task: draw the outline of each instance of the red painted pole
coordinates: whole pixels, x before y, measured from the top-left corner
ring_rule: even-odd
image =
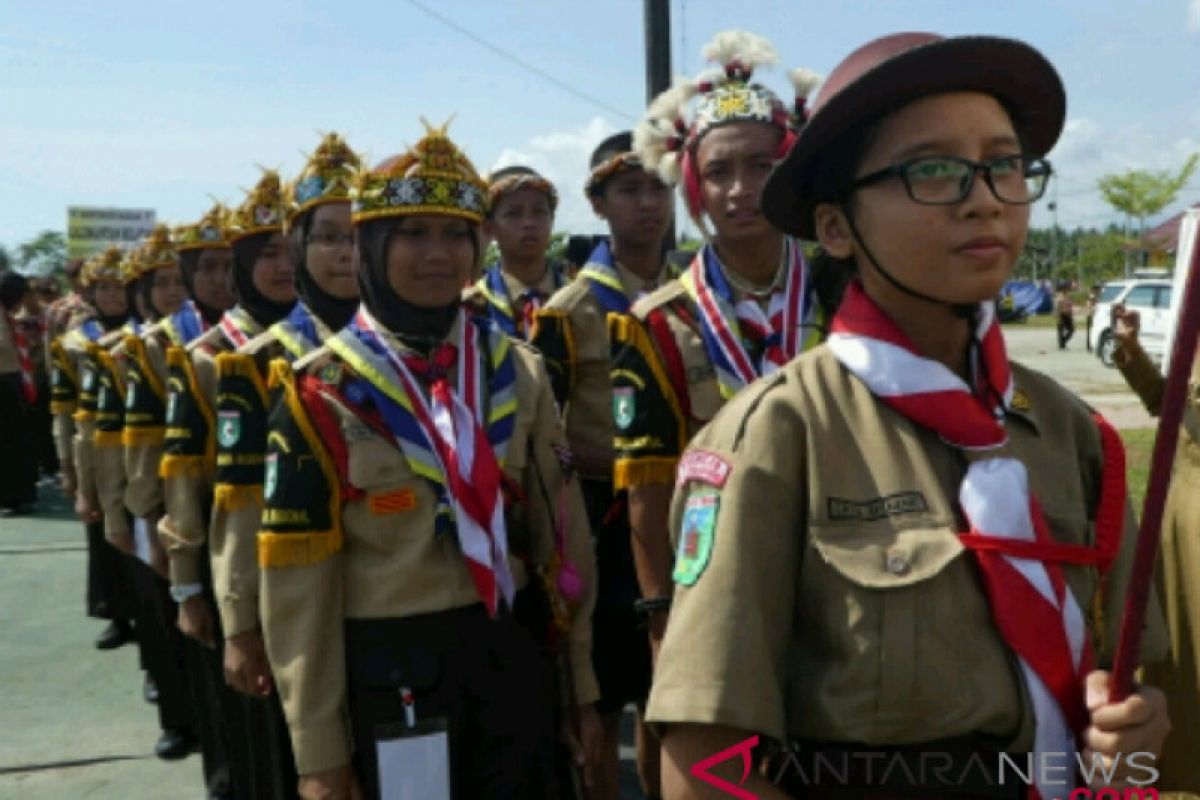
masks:
[[[1187,384],[1195,355],[1200,326],[1200,234],[1194,240],[1172,351],[1172,355],[1157,428],[1147,489],[1145,496],[1137,543],[1110,684],[1110,702],[1120,702],[1132,692],[1133,673],[1138,663],[1146,610],[1161,538],[1162,519],[1186,400]]]

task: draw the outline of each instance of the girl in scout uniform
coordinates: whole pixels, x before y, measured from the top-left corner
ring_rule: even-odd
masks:
[[[228,289],[230,257],[221,227],[227,211],[219,203],[194,224],[178,226],[169,238],[157,233],[143,251],[138,289],[148,322],[139,336],[127,336],[124,445],[125,506],[153,532],[165,511],[160,465],[164,453],[169,381],[166,354],[170,348],[183,348],[210,328],[234,301]],[[169,594],[163,610],[172,632],[173,653],[181,659],[192,696],[192,714],[199,741],[204,782],[212,797],[225,797],[232,791],[221,705],[232,706],[230,693],[222,690],[220,665],[207,648],[176,629],[178,613],[175,600]],[[166,557],[161,541],[151,535],[152,564],[169,579]]]
[[[65,495],[75,498],[76,511],[86,526],[88,547],[88,612],[95,617],[113,620],[97,641],[97,647],[104,649],[118,647],[132,639],[128,601],[118,555],[106,542],[102,517],[96,499],[95,476],[92,458],[99,370],[96,355],[104,346],[118,340],[128,317],[128,307],[122,273],[122,251],[112,247],[87,262],[82,275],[83,296],[88,312],[74,319],[65,334],[51,342],[51,410],[54,415],[53,427]]]
[[[465,293],[467,300],[483,310],[510,336],[527,339],[532,335],[534,315],[556,291],[563,287],[569,279],[562,264],[550,264],[546,255],[558,201],[557,191],[550,182],[528,167],[510,166],[496,171],[488,178],[488,211],[483,227],[485,237],[494,241],[500,258],[485,267],[483,276]]]
[[[165,456],[161,462],[167,511],[158,528],[167,546],[173,592],[179,605],[179,627],[185,633],[215,649],[223,681],[240,691],[243,660],[254,653],[253,643],[232,654],[225,653],[226,640],[248,633],[251,641],[256,637],[256,576],[252,565],[246,569],[234,542],[227,541],[225,516],[243,495],[217,495],[210,504],[213,488],[231,469],[262,470],[262,456],[238,447],[244,429],[239,407],[223,409],[218,380],[222,357],[233,353],[291,312],[295,303],[294,272],[283,228],[286,208],[279,174],[265,170],[261,180],[225,221],[224,237],[233,252],[233,287],[238,303],[214,327],[183,348],[168,350],[169,389]],[[223,693],[223,708],[229,708],[225,730],[236,795],[273,797],[281,784],[279,748],[271,745],[269,704],[243,697],[230,698]],[[229,655],[239,668],[231,673],[224,656]],[[205,596],[209,568],[213,601]],[[215,602],[220,619],[213,620],[210,602]],[[255,687],[257,695],[265,693],[266,685]]]
[[[629,702],[643,707],[649,688],[649,653],[634,607],[638,592],[629,545],[628,521],[612,485],[612,415],[607,314],[625,314],[635,300],[673,276],[663,258],[663,243],[672,217],[672,191],[631,152],[631,133],[623,132],[603,140],[591,157],[592,172],[585,190],[596,213],[608,223],[610,235],[595,249],[575,281],[554,295],[539,314],[532,342],[545,359],[579,471],[589,520],[596,544],[597,584],[593,660],[602,695],[597,705],[604,724],[604,762],[593,788],[596,799],[615,798],[619,790],[620,713]],[[657,769],[646,757],[658,748],[647,746],[638,724],[639,774],[656,795]]]
[[[1200,529],[1200,435],[1200,358],[1193,366],[1188,397],[1163,525],[1161,582],[1168,628],[1171,632],[1171,657],[1146,669],[1146,679],[1166,692],[1172,718],[1172,730],[1163,754],[1163,777],[1159,785],[1162,790],[1200,793],[1200,763],[1195,758],[1195,743],[1200,740],[1200,641],[1200,594],[1194,577]],[[1138,312],[1119,307],[1114,312],[1114,335],[1118,343],[1113,360],[1152,416],[1159,416],[1166,380],[1140,344],[1138,336],[1140,324]]]
[[[270,359],[282,357],[290,362],[316,349],[328,337],[348,323],[358,304],[357,258],[351,224],[349,191],[360,159],[336,133],[326,136],[285,194],[287,234],[295,266],[295,284],[300,300],[285,317],[233,352],[217,356],[218,384],[216,410],[218,426],[214,513],[211,525],[214,563],[222,566],[215,574],[222,625],[226,635],[224,654],[226,680],[237,690],[267,701],[267,760],[277,796],[294,796],[297,778],[283,714],[273,686],[259,621],[256,541],[262,515],[262,487],[268,405],[266,383]]]
[[[756,67],[774,65],[778,56],[768,41],[744,31],[721,32],[702,52],[719,68],[668,90],[653,101],[633,140],[645,164],[681,189],[688,211],[707,239],[681,277],[636,304],[631,315],[612,320],[614,407],[617,411],[615,481],[617,489],[628,489],[635,559],[653,648],[659,647],[671,598],[671,554],[665,521],[676,464],[688,440],[735,393],[762,374],[770,373],[822,338],[824,318],[800,241],[771,228],[758,207],[758,194],[773,164],[785,154],[795,137],[794,126],[804,122],[806,97],[818,79],[806,69],[790,72],[796,100],[790,109],[769,89],[752,81]],[[689,120],[686,106],[692,97],[699,98]]]
[[[541,646],[561,651],[586,745],[595,740],[599,725],[590,707],[597,694],[589,660],[593,565],[581,500],[573,483],[548,381],[537,355],[481,316],[470,315],[460,299],[462,284],[478,263],[486,187],[443,129],[430,129],[416,147],[360,176],[353,215],[359,243],[363,304],[350,325],[293,365],[275,361],[271,379],[282,397],[270,415],[260,550],[263,632],[289,724],[303,798],[381,796],[376,746],[380,725],[445,726],[454,798],[554,797],[553,681],[529,626],[541,615]]]
[[[1103,765],[1118,783],[1152,779],[1150,758],[1116,761],[1116,754],[1158,753],[1169,725],[1161,692],[1145,687],[1122,703],[1108,703],[1105,665],[1112,654],[1134,545],[1119,438],[1107,424],[1051,379],[1008,361],[992,301],[1018,259],[1027,231],[1030,204],[1043,194],[1050,169],[1044,158],[1064,125],[1065,97],[1057,73],[1041,55],[1025,44],[1000,38],[898,34],[873,41],[851,54],[831,75],[805,128],[764,189],[762,209],[780,230],[819,241],[831,260],[821,268],[849,269],[852,276],[826,342],[741,393],[693,441],[680,463],[670,526],[677,536],[674,602],[650,700],[649,718],[662,726],[667,797],[718,796],[713,781],[735,781],[763,748],[790,746],[765,773],[754,771],[741,787],[759,797],[1067,797],[1082,782],[1074,757]],[[1153,603],[1143,655],[1153,662],[1163,650],[1161,620]],[[698,778],[691,766],[727,748],[733,758]],[[1013,757],[1031,783],[1000,767],[1000,753]],[[904,761],[906,769],[871,770],[872,759]],[[838,778],[812,769],[817,760],[834,764]],[[923,768],[931,752],[943,769]],[[1096,770],[1090,788],[1106,785]]]

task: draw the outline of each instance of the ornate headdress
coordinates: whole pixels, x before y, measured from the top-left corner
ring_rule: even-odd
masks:
[[[175,266],[178,262],[178,253],[171,237],[170,229],[164,224],[158,224],[152,231],[143,243],[131,254],[131,258],[134,262],[138,276],[146,274],[163,267]]]
[[[701,207],[696,149],[701,138],[715,127],[736,122],[760,122],[777,128],[782,134],[778,156],[784,156],[795,137],[795,132],[807,118],[807,97],[822,79],[814,73],[804,69],[792,70],[789,75],[795,91],[795,102],[790,109],[767,87],[750,81],[756,67],[776,65],[778,54],[765,38],[743,31],[726,31],[718,35],[701,50],[706,59],[719,64],[720,68],[707,71],[695,79],[677,79],[674,86],[651,101],[643,120],[634,131],[634,148],[647,168],[656,171],[669,185],[683,183],[683,193],[691,217],[699,219]],[[688,103],[699,96],[691,121],[686,117]]]
[[[101,280],[114,280],[123,283],[128,282],[127,258],[125,251],[115,246],[111,246],[93,257],[84,264],[81,281],[84,287],[89,287]]]
[[[585,194],[590,197],[598,192],[608,179],[619,173],[632,169],[643,169],[642,159],[633,149],[632,133],[628,131],[622,131],[607,138],[599,144],[593,152],[590,161],[590,172],[585,187]]]
[[[372,170],[360,172],[355,185],[352,219],[356,225],[372,219],[427,214],[456,216],[477,224],[481,222],[487,210],[487,188],[471,163],[447,135],[448,122],[436,130],[422,119],[427,133],[416,145],[404,153],[387,159]]]
[[[231,212],[226,222],[225,237],[231,244],[243,238],[258,234],[279,232],[283,230],[286,208],[281,178],[276,170],[263,169],[261,178],[254,188],[249,191],[244,201]]]
[[[178,252],[196,249],[222,249],[230,247],[225,235],[226,221],[229,214],[227,207],[218,202],[196,223],[178,226],[174,231],[175,247]]]
[[[326,135],[309,159],[298,177],[286,187],[287,224],[291,224],[300,214],[327,202],[350,202],[355,175],[362,169],[361,159],[338,134],[332,133]]]
[[[546,194],[552,212],[556,211],[559,201],[557,190],[551,182],[529,167],[521,166],[508,166],[495,171],[488,177],[487,190],[489,211],[494,210],[498,202],[505,194],[525,188],[531,188]]]

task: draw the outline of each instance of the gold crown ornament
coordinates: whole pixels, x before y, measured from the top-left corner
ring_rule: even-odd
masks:
[[[428,214],[460,217],[476,224],[481,222],[487,211],[487,188],[469,160],[447,136],[449,122],[435,129],[422,119],[427,134],[407,152],[387,159],[370,171],[361,171],[356,180],[353,198],[352,220],[356,225],[372,219]]]
[[[137,256],[138,276],[143,275],[163,267],[175,266],[178,262],[178,255],[169,227],[164,224],[158,224],[135,252]]]
[[[92,257],[84,266],[81,279],[83,286],[90,287],[102,280],[111,280],[123,283],[127,282],[126,267],[127,260],[125,253],[120,247],[111,246],[100,253]]]
[[[244,201],[232,211],[226,221],[225,235],[230,244],[252,235],[282,231],[286,214],[286,205],[281,178],[276,170],[263,169],[263,173],[258,183],[248,192]]]
[[[230,244],[225,235],[226,221],[230,212],[224,204],[217,202],[198,222],[178,226],[174,232],[175,249],[179,252],[198,249],[227,249]]]
[[[362,167],[361,159],[336,132],[326,135],[308,160],[300,175],[287,186],[285,199],[288,225],[300,214],[325,203],[350,201],[355,177]]]

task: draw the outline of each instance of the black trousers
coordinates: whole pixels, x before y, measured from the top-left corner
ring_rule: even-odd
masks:
[[[14,508],[35,502],[37,498],[38,465],[31,434],[34,413],[24,397],[19,373],[0,374],[0,508]]]
[[[136,600],[134,623],[144,668],[154,680],[159,696],[157,705],[161,729],[196,729],[196,713],[183,654],[183,637],[176,625],[176,607],[170,597],[167,582],[136,556],[125,555],[126,568]]]
[[[367,798],[380,798],[375,736],[379,725],[404,723],[401,687],[412,690],[417,721],[443,719],[447,725],[453,798],[457,800],[536,800],[559,797],[555,768],[554,693],[550,668],[530,633],[505,612],[490,620],[481,605],[397,619],[345,621],[349,707],[355,743],[353,764]]]
[[[135,604],[122,554],[105,539],[102,521],[85,524],[87,551],[87,579],[86,598],[88,615],[95,618],[129,622],[134,618]]]
[[[1075,329],[1074,320],[1072,314],[1058,314],[1057,330],[1059,347],[1062,350],[1073,336]]]

